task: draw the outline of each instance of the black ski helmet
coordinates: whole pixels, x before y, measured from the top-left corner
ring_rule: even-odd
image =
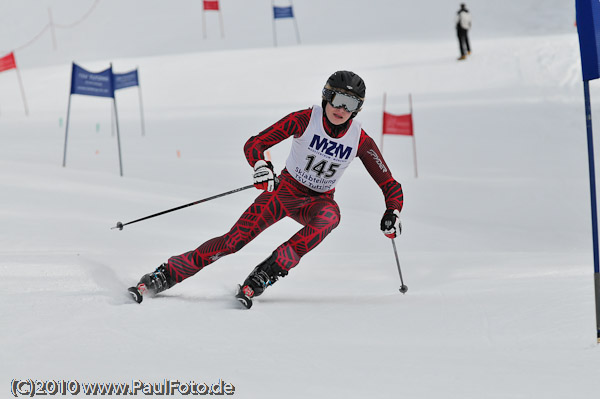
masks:
[[[341,89],[342,91],[350,93],[358,97],[362,100],[364,100],[366,91],[366,86],[362,78],[358,75],[353,72],[349,71],[337,71],[331,75],[328,79],[326,83],[325,88],[330,89]]]
[[[328,79],[323,89],[323,100],[328,101],[327,91],[331,90],[343,92],[358,97],[361,101],[361,108],[365,98],[366,90],[366,85],[361,77],[353,72],[349,71],[336,71]],[[360,109],[353,113],[354,117]]]

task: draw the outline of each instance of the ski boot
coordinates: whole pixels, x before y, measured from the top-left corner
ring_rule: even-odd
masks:
[[[166,264],[162,264],[153,272],[143,276],[135,287],[131,287],[127,290],[131,295],[134,301],[141,303],[144,295],[148,294],[153,296],[171,287],[176,284],[171,278],[166,269]]]
[[[281,268],[275,264],[275,259],[276,255],[274,252],[271,256],[257,266],[255,268],[246,279],[242,285],[238,285],[238,290],[236,296],[236,298],[245,308],[250,309],[252,305],[252,299],[261,295],[268,286],[272,285],[277,281],[279,277],[285,277],[288,273],[288,271]]]

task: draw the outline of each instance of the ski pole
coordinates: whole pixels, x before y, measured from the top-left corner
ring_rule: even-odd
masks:
[[[398,255],[396,247],[395,240],[391,239],[395,256],[396,261],[400,278],[401,282],[401,286],[399,290],[403,295],[407,292],[408,288],[404,283],[402,274]]]
[[[254,187],[254,185],[248,185],[230,191],[199,200],[174,208],[167,210],[151,215],[132,221],[125,223],[117,222],[116,226],[115,226],[110,229],[116,229],[123,230],[124,226],[145,220],[168,213],[201,203],[225,196],[248,189]]]

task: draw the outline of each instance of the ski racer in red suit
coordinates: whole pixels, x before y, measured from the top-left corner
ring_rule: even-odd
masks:
[[[340,211],[334,197],[334,188],[353,158],[360,158],[368,172],[381,189],[385,200],[385,211],[381,221],[381,229],[387,237],[393,238],[401,232],[399,213],[403,205],[403,194],[401,186],[393,177],[373,139],[369,137],[354,118],[363,106],[366,89],[364,82],[358,75],[348,71],[338,71],[329,77],[322,93],[322,104],[290,114],[247,141],[244,150],[248,163],[253,167],[254,185],[262,192],[227,233],[206,241],[194,250],[172,257],[153,272],[143,276],[137,287],[140,301],[144,293],[156,294],[192,276],[221,257],[237,252],[268,227],[285,217],[290,217],[304,226],[289,239],[277,247],[270,256],[257,266],[240,286],[236,297],[248,309],[252,304],[252,300],[296,266],[304,255],[316,247],[340,223]],[[284,169],[277,177],[273,165],[264,159],[264,151],[289,137],[293,138],[292,147]]]

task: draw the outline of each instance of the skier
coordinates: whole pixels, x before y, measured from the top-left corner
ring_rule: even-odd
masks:
[[[340,223],[340,211],[334,199],[334,189],[346,168],[355,157],[359,157],[371,176],[383,192],[386,208],[379,227],[387,237],[393,238],[401,232],[399,213],[403,205],[402,187],[393,177],[373,139],[369,137],[354,118],[361,109],[366,93],[365,82],[356,74],[349,71],[337,71],[330,76],[322,91],[322,103],[307,109],[291,113],[246,142],[244,150],[248,162],[253,168],[253,179],[255,187],[263,191],[227,233],[204,242],[196,249],[170,258],[153,272],[143,276],[137,286],[129,289],[135,300],[141,302],[144,293],[155,295],[192,276],[221,257],[237,252],[268,227],[287,216],[304,226],[255,268],[238,288],[237,299],[247,308],[252,307],[252,299],[262,294],[265,289],[290,272],[304,255],[316,247]],[[289,137],[293,137],[292,147],[284,169],[276,176],[273,165],[264,159],[264,151]]]
[[[470,45],[469,40],[468,33],[471,27],[471,14],[467,9],[465,4],[461,2],[459,11],[457,12],[456,23],[456,27],[457,35],[459,43],[459,47],[461,55],[457,60],[465,60],[471,53]]]

